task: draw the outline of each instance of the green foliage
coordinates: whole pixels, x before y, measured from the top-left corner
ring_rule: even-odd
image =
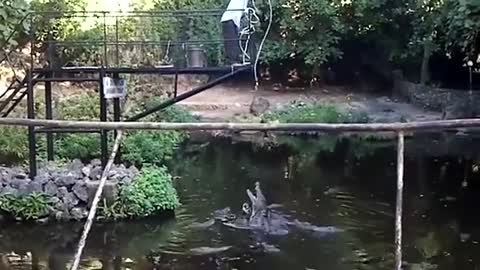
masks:
[[[32,194],[20,196],[21,195],[4,194],[0,195],[0,210],[1,210],[7,213],[17,220],[33,220],[38,219],[47,215],[48,213],[48,208],[49,204],[47,195],[40,193],[32,193]]]
[[[14,0],[12,1],[2,1],[2,6],[0,9],[0,46],[4,49],[11,46],[14,47],[18,45],[18,38],[22,36],[29,29],[29,25],[28,21],[21,21],[27,14],[28,9],[28,5],[26,1],[22,0]],[[12,38],[8,41],[7,39],[13,34]]]
[[[127,162],[139,166],[144,163],[159,164],[171,159],[178,146],[186,137],[185,133],[174,131],[133,131],[127,133],[127,134],[122,142],[122,159]]]
[[[347,113],[340,111],[336,106],[328,104],[319,104],[315,103],[309,104],[300,103],[298,104],[294,104],[288,107],[275,110],[263,116],[263,121],[268,122],[297,123],[343,123],[364,122],[368,122],[368,115],[351,112]]]
[[[179,144],[188,138],[188,133],[181,131],[149,131],[144,130],[140,131],[128,131],[122,143],[122,159],[132,164],[139,166],[144,163],[159,164],[171,159]],[[174,105],[163,110],[146,118],[147,121],[168,122],[195,122],[199,119],[192,115],[191,112],[181,107]],[[161,103],[164,100],[161,98],[152,98],[143,103],[142,110],[147,110]]]
[[[57,158],[64,160],[68,160],[79,159],[85,161],[100,157],[100,137],[95,134],[69,134],[61,137],[55,141],[55,151]]]
[[[180,204],[177,193],[173,185],[171,176],[168,172],[166,167],[144,166],[139,174],[131,184],[126,185],[121,188],[118,198],[111,206],[105,202],[100,208],[100,215],[104,218],[110,219],[123,218],[135,218],[151,216],[169,210],[175,210]]]
[[[2,159],[11,160],[25,160],[28,156],[28,150],[27,129],[19,127],[1,126],[0,129],[0,155]]]
[[[55,111],[58,115],[54,116],[58,119],[67,120],[98,120],[100,113],[100,108],[99,99],[97,95],[93,94],[89,94],[85,95],[81,95],[72,97],[61,101],[56,104],[57,107]]]

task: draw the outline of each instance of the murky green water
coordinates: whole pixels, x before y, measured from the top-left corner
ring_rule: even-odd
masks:
[[[177,212],[176,219],[168,220],[152,219],[148,220],[95,225],[90,235],[82,263],[82,269],[325,269],[333,270],[354,269],[393,269],[395,180],[395,149],[391,143],[363,143],[354,140],[336,145],[327,140],[302,140],[278,139],[287,145],[279,147],[267,144],[262,146],[218,140],[208,142],[190,143],[171,166],[175,176],[179,176],[176,183],[183,205]],[[407,143],[405,207],[404,214],[404,259],[407,264],[406,269],[453,269],[462,270],[479,269],[480,220],[475,207],[478,203],[477,175],[472,172],[470,160],[477,157],[479,142],[473,138],[436,138],[425,135]],[[0,234],[0,269],[66,269],[70,264],[83,224],[43,225],[2,224]],[[191,223],[208,221],[214,210],[230,207],[239,212],[242,203],[248,200],[244,190],[253,187],[255,181],[260,181],[268,201],[283,206],[278,210],[296,219],[320,226],[334,226],[345,231],[331,234],[318,234],[293,229],[285,236],[268,236],[255,234],[250,231],[230,229],[219,224],[203,229],[192,229]],[[266,250],[256,246],[262,240],[272,248]],[[462,189],[462,181],[468,178],[468,186]]]

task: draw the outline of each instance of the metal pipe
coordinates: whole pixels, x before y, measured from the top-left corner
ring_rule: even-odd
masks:
[[[102,68],[100,71],[100,77],[99,81],[100,85],[99,87],[100,107],[100,121],[102,122],[106,122],[107,120],[107,105],[106,100],[104,94],[104,90],[103,79],[105,76],[105,72]],[[101,155],[102,167],[105,168],[107,162],[108,156],[108,135],[107,130],[102,130],[101,133]]]
[[[118,98],[114,98],[113,101],[114,116],[114,120],[115,122],[119,122],[121,119],[121,114],[120,99]],[[115,162],[116,164],[120,164],[121,162],[121,149],[120,151],[121,146],[119,146],[119,150],[118,153],[115,158]],[[114,72],[113,77],[116,81],[117,80],[120,78],[119,74]],[[116,129],[114,132],[114,136],[115,138],[118,136],[118,132]]]
[[[34,102],[33,75],[32,71],[34,64],[34,49],[35,47],[33,27],[31,27],[30,30],[31,51],[30,54],[30,67],[28,71],[27,99],[27,113],[28,119],[35,119]],[[29,175],[32,180],[35,177],[37,172],[36,163],[36,149],[35,126],[29,126],[28,129],[29,154]],[[33,20],[34,19],[30,18],[30,25],[33,25]]]
[[[45,81],[45,111],[46,119],[49,120],[53,119],[52,100],[52,85],[50,81]],[[54,140],[53,135],[51,132],[47,131],[46,135],[47,141],[47,159],[50,161],[54,160]],[[50,77],[50,74],[48,74],[47,77]]]

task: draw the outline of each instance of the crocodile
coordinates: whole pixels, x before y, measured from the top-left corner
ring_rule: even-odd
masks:
[[[249,230],[257,232],[262,232],[269,235],[285,235],[289,233],[292,228],[308,231],[321,236],[332,233],[340,232],[344,230],[331,226],[317,226],[308,222],[300,221],[296,219],[292,220],[290,216],[275,210],[282,206],[277,204],[268,205],[265,196],[261,190],[260,183],[256,181],[255,186],[255,194],[247,188],[246,192],[251,204],[245,202],[242,206],[242,211],[238,214],[233,213],[229,207],[214,211],[213,218],[203,223],[192,224],[191,227],[198,228],[207,228],[219,222],[225,226],[242,230]]]

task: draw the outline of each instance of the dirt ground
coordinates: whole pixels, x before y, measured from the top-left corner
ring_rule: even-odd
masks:
[[[339,87],[329,87],[310,89],[286,89],[274,90],[270,87],[260,87],[256,92],[253,87],[247,86],[220,85],[190,98],[179,103],[181,105],[187,107],[206,120],[217,121],[228,120],[235,116],[249,114],[252,101],[255,97],[262,97],[266,99],[270,102],[270,108],[289,104],[294,101],[333,103],[344,109],[357,110],[367,112],[374,122],[395,122],[403,119],[409,121],[433,120],[441,118],[441,113],[431,112],[407,103],[396,100],[388,95],[384,95],[361,93],[355,92],[355,89],[347,89]],[[187,91],[184,88],[181,92]]]
[[[395,100],[387,94],[382,95],[376,94],[361,93],[356,89],[329,86],[313,88],[290,88],[286,87],[274,88],[262,82],[255,92],[252,82],[240,84],[230,82],[215,87],[182,101],[179,105],[186,107],[207,121],[231,121],[234,117],[249,115],[251,102],[256,97],[263,97],[269,101],[271,109],[297,101],[310,102],[323,102],[336,104],[341,108],[366,112],[374,122],[418,121],[440,119],[440,113],[430,112],[407,103]],[[59,100],[88,92],[95,91],[96,84],[83,85],[65,83],[55,85],[55,98]],[[165,89],[174,89],[167,80],[162,81],[153,81],[149,84],[132,86],[129,91],[136,91],[135,95],[145,96],[157,95],[166,91]],[[188,77],[180,78],[179,85],[179,94],[187,91],[205,82],[206,78]],[[1,67],[0,72],[0,91],[5,90],[8,80],[13,74],[8,67]],[[43,85],[36,85],[35,90],[40,93],[43,89]]]

